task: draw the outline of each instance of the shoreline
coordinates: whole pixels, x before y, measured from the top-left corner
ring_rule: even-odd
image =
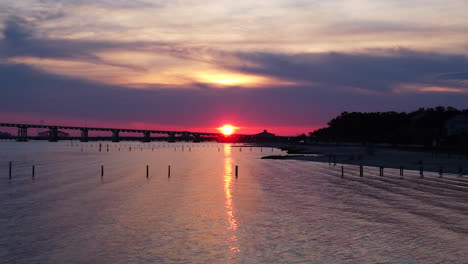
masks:
[[[444,154],[429,152],[413,151],[384,147],[369,148],[361,146],[339,145],[332,145],[328,146],[324,145],[296,145],[294,146],[277,146],[275,147],[287,151],[287,155],[274,155],[261,157],[262,159],[291,160],[320,162],[334,164],[359,165],[375,167],[380,167],[396,169],[402,167],[406,170],[412,170],[419,171],[422,167],[423,171],[438,172],[442,169],[443,173],[459,175],[468,175],[468,156],[464,155]]]

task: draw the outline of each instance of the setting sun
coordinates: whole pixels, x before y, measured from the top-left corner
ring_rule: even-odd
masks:
[[[225,125],[217,129],[221,131],[221,133],[225,135],[226,136],[228,136],[234,133],[236,129],[237,128],[231,125]]]

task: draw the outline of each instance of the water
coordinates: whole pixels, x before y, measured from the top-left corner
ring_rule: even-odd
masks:
[[[405,180],[399,179],[399,172],[387,170],[385,177],[378,177],[378,168],[365,167],[365,178],[359,178],[358,167],[345,166],[346,176],[342,180],[340,168],[321,163],[281,160],[261,160],[262,155],[271,155],[272,149],[247,148],[213,143],[123,143],[112,144],[108,153],[105,144],[100,154],[95,142],[70,146],[69,142],[50,143],[46,142],[0,142],[0,263],[468,263],[468,180],[451,174],[440,180],[437,174],[426,173],[424,180],[418,179],[418,172],[405,171]],[[8,163],[13,160],[13,179],[8,181]],[[36,167],[36,177],[32,180],[31,173],[33,163]],[[235,178],[235,165],[239,165],[239,178]],[[167,177],[170,164],[172,177]],[[103,163],[104,177],[100,176]],[[145,177],[148,164],[149,178]],[[274,150],[273,154],[281,154],[279,150]]]

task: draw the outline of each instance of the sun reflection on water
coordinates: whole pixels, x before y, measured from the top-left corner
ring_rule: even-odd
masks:
[[[236,253],[240,251],[240,250],[237,244],[238,239],[235,233],[238,228],[238,224],[234,214],[233,204],[232,199],[231,186],[233,181],[232,168],[231,145],[227,144],[224,147],[224,184],[225,202],[226,216],[229,224],[228,228],[231,233],[229,238],[227,240],[229,247],[230,251]]]

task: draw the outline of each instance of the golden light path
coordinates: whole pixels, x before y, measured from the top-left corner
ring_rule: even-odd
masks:
[[[228,245],[231,252],[236,253],[241,252],[237,244],[238,240],[236,234],[238,228],[238,224],[234,214],[233,202],[232,199],[231,186],[233,181],[232,168],[231,145],[227,144],[224,147],[224,184],[225,202],[226,216],[229,224],[228,229],[230,235],[227,240]]]

